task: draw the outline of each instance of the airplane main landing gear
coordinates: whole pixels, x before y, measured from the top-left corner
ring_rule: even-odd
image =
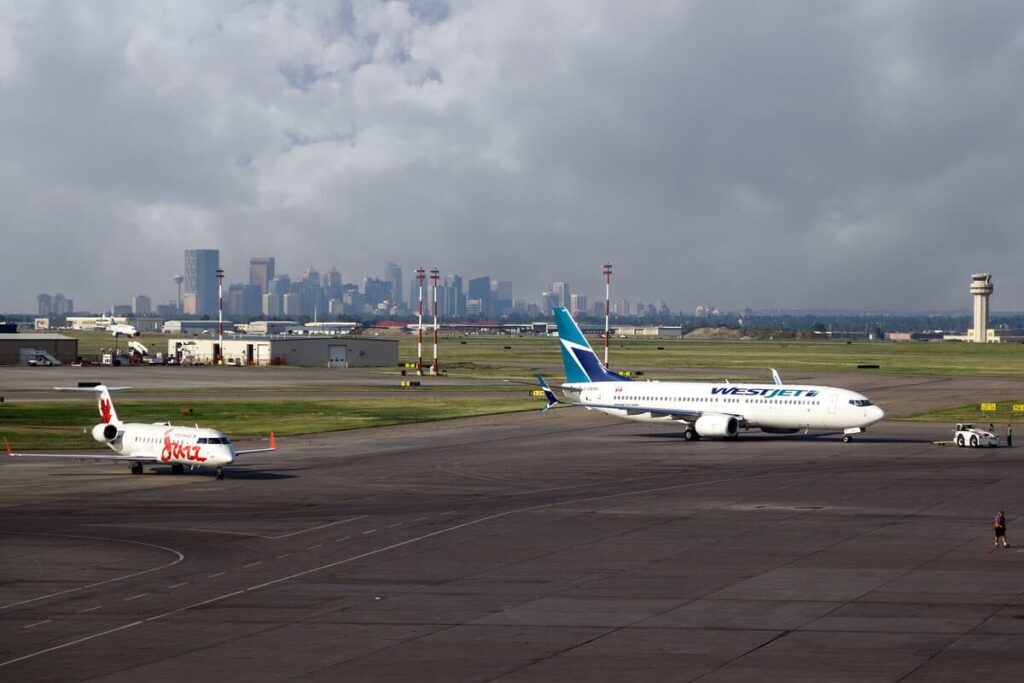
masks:
[[[847,434],[842,437],[842,442],[845,443],[850,443],[852,440],[852,436],[848,434]]]
[[[218,467],[216,470],[216,479],[219,480],[223,480],[224,478],[224,471],[222,467]]]
[[[172,465],[171,470],[172,474],[182,474],[184,471],[184,465],[179,463]]]
[[[130,468],[130,473],[133,475],[139,475],[143,474],[143,465],[140,463],[133,463]]]
[[[689,441],[694,441],[700,438],[698,433],[692,428],[686,428],[683,435],[684,440]]]

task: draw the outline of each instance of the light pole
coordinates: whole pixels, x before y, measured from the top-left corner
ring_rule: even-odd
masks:
[[[425,271],[423,267],[416,268],[416,277],[418,281],[419,289],[418,330],[417,359],[416,367],[417,375],[422,375],[422,367],[423,363],[422,359],[423,329],[423,295]]]
[[[610,310],[610,283],[612,272],[612,265],[609,263],[605,263],[603,271],[606,281],[605,316],[605,333],[604,364],[607,369],[609,366],[609,348],[610,328],[609,324]]]
[[[430,271],[430,275],[433,285],[433,354],[432,375],[437,376],[439,372],[438,347],[438,294],[439,270],[435,268]]]
[[[224,268],[218,267],[216,273],[218,284],[218,346],[214,364],[221,364],[223,357],[223,305],[222,286],[224,275]]]

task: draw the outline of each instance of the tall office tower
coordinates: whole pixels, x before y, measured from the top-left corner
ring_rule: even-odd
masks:
[[[131,311],[133,315],[137,316],[150,314],[152,310],[152,306],[151,299],[144,295],[138,295],[133,297],[131,303]]]
[[[390,301],[391,291],[391,282],[374,278],[364,278],[363,289],[363,297],[364,303],[374,306],[385,301]]]
[[[403,303],[402,281],[402,270],[400,266],[392,262],[387,262],[385,269],[384,279],[391,283],[391,301],[394,305]]]
[[[333,265],[323,277],[323,287],[330,290],[336,290],[341,288],[342,284],[342,278],[341,273]]]
[[[219,250],[211,249],[192,249],[185,251],[185,283],[186,304],[191,303],[195,310],[184,311],[193,315],[216,317],[218,312],[218,291],[217,272],[219,268]],[[189,299],[188,294],[195,294],[194,299]]]
[[[291,292],[291,283],[290,278],[286,273],[271,279],[268,284],[268,293],[274,294],[280,296]]]
[[[512,313],[513,307],[512,286],[512,282],[507,280],[492,280],[491,285],[491,298],[493,313],[498,316],[506,316]]]
[[[992,282],[992,275],[980,273],[971,275],[970,292],[973,298],[974,324],[970,337],[970,341],[983,343],[987,342],[987,333],[989,321],[989,308],[988,299],[994,289]]]
[[[488,316],[492,315],[493,309],[491,305],[491,279],[489,275],[468,279],[466,296],[467,302],[467,314],[471,313],[468,301],[473,300],[479,301],[472,314],[479,316]]]
[[[269,283],[275,276],[275,261],[274,257],[252,257],[250,260],[250,284],[259,286],[262,294],[268,292]]]
[[[51,315],[53,308],[53,298],[48,294],[43,293],[38,295],[37,294],[38,314],[40,316],[47,316]]]
[[[74,312],[74,304],[72,299],[66,298],[62,293],[58,292],[53,296],[52,303],[52,314],[58,316],[66,316]]]
[[[459,318],[466,315],[466,295],[463,289],[463,278],[459,275],[452,274],[445,277],[444,281],[438,289],[439,313],[446,318]]]
[[[588,298],[586,295],[572,294],[570,300],[570,310],[573,315],[586,315],[587,313]]]
[[[557,296],[557,306],[563,307],[568,309],[571,304],[570,284],[566,282],[555,282],[552,283],[550,292]]]

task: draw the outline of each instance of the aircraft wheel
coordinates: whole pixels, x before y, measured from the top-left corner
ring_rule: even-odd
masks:
[[[845,443],[849,443],[853,440],[851,436],[847,434],[842,437],[842,442]]]
[[[180,464],[173,464],[171,470],[173,474],[182,474],[184,471],[184,465]]]
[[[141,463],[134,463],[131,467],[130,472],[134,475],[141,475],[143,472],[143,467]]]
[[[698,438],[698,434],[695,430],[691,428],[687,428],[684,432],[683,436],[685,441],[694,441]]]
[[[223,480],[224,478],[224,473],[223,468],[217,468],[216,471],[216,479],[219,480]]]

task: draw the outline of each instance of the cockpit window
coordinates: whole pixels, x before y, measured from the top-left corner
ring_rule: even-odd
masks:
[[[863,407],[872,405],[872,401],[865,399],[852,399],[848,401],[851,405],[859,407]]]

